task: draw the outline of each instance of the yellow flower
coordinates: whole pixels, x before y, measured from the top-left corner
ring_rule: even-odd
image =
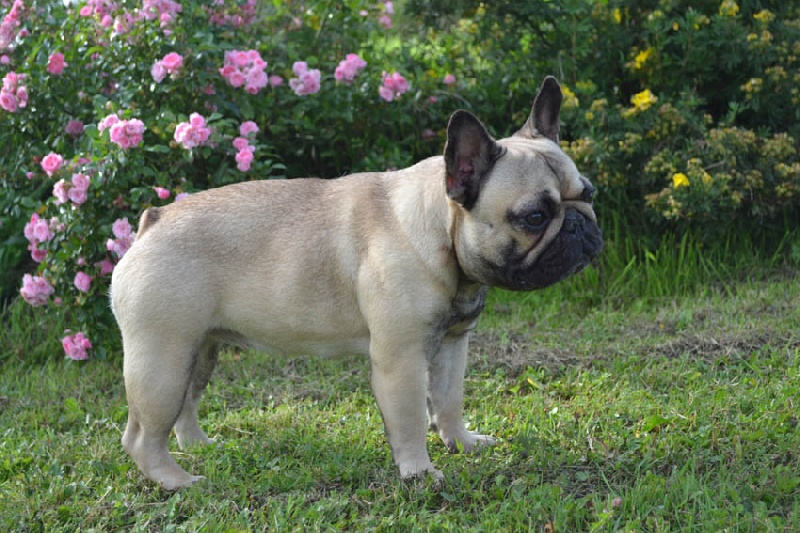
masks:
[[[653,50],[650,46],[648,48],[638,53],[634,59],[634,68],[638,70],[642,68],[644,64],[652,54]]]
[[[753,15],[753,18],[763,23],[770,23],[774,19],[775,15],[768,10],[764,9]]]
[[[564,98],[563,107],[568,109],[571,108],[577,108],[579,105],[579,101],[576,95],[566,85],[562,85],[561,88]]]
[[[723,16],[734,17],[739,11],[739,7],[735,0],[723,0],[720,6],[719,10],[719,14]]]
[[[615,8],[612,13],[613,18],[616,23],[620,24],[622,20],[622,14],[620,9],[619,8]]]
[[[685,186],[689,186],[689,182],[688,178],[685,174],[681,173],[675,173],[672,178],[674,188],[677,188]]]
[[[631,98],[631,102],[636,110],[643,111],[650,107],[652,104],[656,103],[658,99],[649,89],[645,89],[645,90],[632,96]]]

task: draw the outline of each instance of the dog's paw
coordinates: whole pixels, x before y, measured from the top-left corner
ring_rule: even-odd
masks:
[[[496,439],[490,436],[466,430],[454,436],[441,436],[449,453],[460,453],[458,452],[470,453],[481,447],[496,445]]]
[[[423,465],[416,463],[408,465],[399,465],[401,478],[405,479],[422,478],[428,476],[432,477],[435,482],[437,483],[441,482],[444,478],[443,472],[435,468],[429,461],[427,464]]]

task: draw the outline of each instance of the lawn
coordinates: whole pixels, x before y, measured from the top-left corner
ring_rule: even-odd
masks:
[[[369,391],[367,362],[362,359],[277,358],[257,353],[225,352],[201,409],[201,422],[218,443],[179,454],[179,463],[208,479],[187,490],[169,494],[142,477],[118,443],[127,414],[119,359],[80,363],[63,361],[56,343],[49,363],[30,364],[19,351],[0,358],[0,530],[11,531],[199,531],[605,531],[800,531],[800,331],[798,317],[800,277],[790,272],[774,272],[759,279],[704,286],[683,297],[608,300],[588,305],[568,290],[519,295],[494,291],[473,342],[467,382],[467,416],[471,426],[499,437],[499,445],[472,455],[448,455],[436,436],[428,438],[432,459],[447,475],[441,486],[428,479],[401,481],[390,458],[378,409]],[[13,330],[28,315],[8,310],[5,330]]]

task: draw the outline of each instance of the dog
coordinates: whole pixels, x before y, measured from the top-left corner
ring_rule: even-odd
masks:
[[[393,458],[402,478],[428,474],[441,479],[426,450],[427,428],[437,431],[450,453],[495,443],[492,437],[467,430],[462,417],[468,342],[491,286],[523,292],[543,288],[583,269],[602,249],[602,238],[593,207],[594,188],[559,146],[559,117],[562,93],[556,78],[547,77],[540,87],[527,122],[513,136],[496,141],[478,119],[463,109],[450,116],[444,153],[398,171],[353,174],[333,180],[307,179],[251,181],[208,190],[163,207],[151,207],[142,214],[134,243],[112,272],[111,305],[121,331],[124,351],[124,378],[129,411],[122,443],[145,476],[171,491],[203,479],[181,468],[167,449],[173,427],[180,447],[212,442],[198,424],[198,404],[214,369],[221,344],[236,344],[289,354],[332,355],[361,353],[370,356],[371,386],[381,412]]]

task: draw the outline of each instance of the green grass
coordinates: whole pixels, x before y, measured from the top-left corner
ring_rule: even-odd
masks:
[[[399,481],[383,437],[380,416],[368,388],[368,366],[363,359],[282,359],[252,353],[226,352],[202,409],[203,424],[220,443],[179,455],[181,464],[209,478],[196,487],[171,495],[143,479],[118,445],[126,410],[118,360],[77,364],[54,360],[46,365],[5,364],[0,377],[0,528],[11,531],[107,530],[342,530],[431,531],[542,530],[551,523],[557,531],[792,531],[800,528],[800,435],[796,413],[800,396],[800,349],[795,302],[800,301],[800,279],[782,278],[775,281],[740,283],[704,297],[667,299],[638,309],[616,310],[608,306],[538,318],[548,327],[481,327],[476,336],[468,382],[467,415],[472,425],[500,437],[500,445],[472,456],[448,455],[433,435],[428,443],[434,461],[448,476],[440,488],[427,481]],[[536,314],[536,308],[508,310],[509,295],[497,293],[489,303],[489,323],[500,323],[498,316]]]
[[[201,408],[201,422],[218,444],[177,454],[181,465],[208,478],[191,489],[169,494],[143,478],[119,444],[127,413],[119,359],[79,363],[63,361],[57,334],[49,335],[28,308],[13,306],[6,310],[0,346],[0,530],[6,531],[263,531],[712,531],[800,531],[800,316],[800,276],[789,269],[755,269],[755,256],[725,263],[684,240],[671,254],[666,245],[648,253],[630,254],[616,245],[608,249],[602,265],[567,283],[531,295],[493,291],[472,344],[465,413],[471,426],[499,437],[499,445],[472,455],[448,455],[436,436],[429,436],[430,456],[447,477],[440,487],[428,480],[401,481],[391,460],[378,409],[369,390],[368,361],[355,357],[339,359],[278,358],[256,353],[226,351]],[[682,280],[668,279],[678,269]]]

